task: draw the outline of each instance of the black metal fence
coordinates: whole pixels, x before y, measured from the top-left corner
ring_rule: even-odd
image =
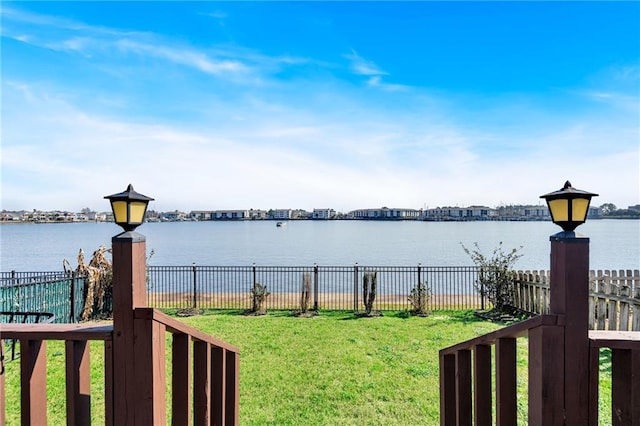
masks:
[[[357,264],[352,266],[186,266],[147,266],[148,306],[169,309],[198,308],[223,309],[249,309],[252,305],[252,290],[255,283],[263,284],[270,294],[266,301],[266,309],[299,309],[304,280],[311,284],[309,309],[363,311],[363,280],[365,272],[375,272],[377,279],[377,295],[374,305],[375,310],[406,310],[413,309],[408,297],[419,282],[428,289],[430,296],[426,309],[432,310],[485,308],[486,302],[473,287],[477,277],[477,268],[466,266],[443,267],[439,266],[362,266]],[[88,279],[63,272],[13,272],[0,272],[0,311],[54,312],[56,322],[77,322],[81,316],[87,291]]]
[[[46,312],[54,314],[54,322],[60,323],[75,322],[79,320],[83,309],[87,282],[86,277],[60,271],[54,272],[0,272],[0,311],[11,312]]]
[[[477,277],[477,268],[466,266],[443,267],[437,266],[361,266],[357,264],[353,266],[197,266],[148,266],[148,306],[163,308],[202,308],[249,309],[252,304],[251,292],[255,283],[263,285],[269,293],[266,304],[267,309],[299,309],[304,279],[311,282],[311,309],[340,310],[358,311],[364,309],[362,297],[363,276],[365,272],[375,272],[377,277],[377,296],[373,307],[378,310],[403,310],[413,308],[408,298],[412,290],[420,283],[427,286],[431,295],[427,306],[429,310],[484,308],[486,302],[474,288]]]

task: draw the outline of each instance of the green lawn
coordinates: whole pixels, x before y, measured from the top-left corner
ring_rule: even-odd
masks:
[[[288,312],[272,312],[262,317],[243,316],[236,312],[218,312],[182,319],[187,323],[240,348],[240,421],[242,425],[413,425],[417,424],[434,425],[439,423],[439,393],[438,350],[456,343],[495,330],[498,325],[478,320],[471,312],[437,312],[426,318],[408,317],[402,313],[385,313],[384,317],[356,318],[352,313],[324,312],[315,318],[295,318]],[[49,342],[48,349],[50,366],[49,395],[50,424],[64,423],[64,346],[58,342]],[[92,348],[92,384],[94,424],[103,424],[102,401],[102,344],[94,344]],[[19,424],[19,413],[17,383],[17,362],[7,364],[7,424]],[[519,399],[522,424],[526,424],[526,369],[521,367],[526,366],[526,339],[519,339],[519,379],[524,396]]]
[[[301,424],[336,425],[396,424],[401,425],[438,424],[439,412],[438,388],[439,384],[438,350],[455,343],[496,329],[496,325],[479,321],[469,312],[435,313],[427,318],[404,318],[397,314],[387,314],[382,317],[356,319],[352,313],[326,313],[314,318],[295,318],[286,313],[271,313],[265,317],[244,317],[236,315],[207,315],[185,319],[190,324],[241,348],[240,420],[245,425],[297,425]]]

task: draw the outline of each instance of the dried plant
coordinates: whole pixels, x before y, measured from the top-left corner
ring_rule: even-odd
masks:
[[[251,290],[252,300],[252,308],[245,312],[245,314],[250,315],[265,315],[266,313],[265,305],[266,299],[270,294],[266,289],[266,285],[263,285],[255,281]]]
[[[372,316],[373,305],[377,294],[377,271],[365,271],[363,278],[363,300],[365,307],[365,316]]]
[[[293,316],[300,317],[308,318],[316,316],[318,314],[317,310],[309,309],[312,287],[312,277],[310,272],[304,272],[302,276],[302,287],[300,299],[300,303],[299,310],[293,312]]]
[[[111,315],[111,309],[110,303],[112,295],[112,285],[113,271],[111,262],[107,259],[106,254],[111,251],[104,246],[100,246],[100,248],[94,252],[89,264],[85,264],[85,257],[82,249],[79,250],[77,261],[78,265],[75,271],[76,276],[86,276],[87,284],[85,288],[84,301],[84,305],[80,320],[84,321],[88,320],[96,316],[95,310],[102,315]],[[67,268],[69,263],[66,259],[62,262],[66,272],[69,272]]]
[[[309,308],[309,304],[311,288],[311,275],[309,272],[305,272],[302,277],[302,288],[300,302],[300,313],[306,313]]]
[[[412,304],[412,308],[413,308],[410,312],[410,314],[418,316],[428,316],[427,305],[431,297],[431,289],[425,284],[418,282],[417,286],[412,289],[408,297],[408,301]]]

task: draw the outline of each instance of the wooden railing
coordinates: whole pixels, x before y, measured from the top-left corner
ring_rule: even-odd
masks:
[[[529,336],[529,354],[538,354],[542,352],[540,335],[560,327],[563,318],[555,315],[545,315],[532,318],[528,320],[455,345],[440,351],[440,401],[441,425],[492,425],[493,399],[496,403],[496,425],[517,425],[517,397],[516,338]],[[542,408],[542,403],[535,395],[536,385],[535,381],[530,384],[529,403],[529,415],[530,421]],[[492,345],[495,346],[495,399],[492,388]],[[541,363],[535,363],[530,366],[530,381],[533,376],[540,376]],[[550,398],[544,405],[553,404],[555,398]]]
[[[612,356],[611,407],[610,419],[613,426],[640,425],[640,331],[589,331],[590,292],[589,251],[589,240],[570,231],[565,231],[550,237],[551,247],[548,299],[548,313],[456,345],[440,351],[440,373],[441,425],[492,425],[493,403],[493,371],[495,371],[495,412],[497,425],[515,425],[526,414],[518,413],[517,396],[517,338],[528,337],[527,383],[528,405],[526,416],[528,425],[597,426],[601,415],[598,404],[600,356],[600,348],[611,348]],[[491,345],[495,346],[495,365],[492,365]],[[530,298],[538,303],[541,298]]]
[[[560,341],[564,332],[564,317],[559,315],[542,315],[450,347],[440,351],[440,401],[441,425],[518,425],[516,338],[528,337],[528,410],[527,417],[529,425],[564,424],[563,401],[567,386],[577,386],[580,382],[565,383],[562,345]],[[589,335],[590,360],[589,377],[589,425],[598,425],[601,419],[598,410],[600,348],[612,348],[612,410],[607,423],[615,425],[631,425],[640,424],[640,332],[613,332],[591,331]],[[495,366],[492,362],[492,345],[494,354]],[[492,420],[495,408],[496,422]],[[495,371],[495,380],[492,376],[493,367]]]
[[[136,363],[135,378],[129,383],[137,400],[128,402],[135,410],[134,424],[139,425],[164,423],[170,416],[172,424],[238,424],[239,374],[239,351],[234,347],[151,308],[136,308],[134,312],[134,327],[136,335]],[[114,325],[70,324],[0,324],[0,337],[20,340],[20,384],[21,424],[26,425],[47,424],[46,392],[47,361],[46,344],[48,340],[64,340],[66,348],[66,377],[67,425],[85,425],[91,423],[90,363],[90,341],[105,341],[104,392],[105,425],[119,424],[114,401],[114,380],[121,379],[121,367],[114,362],[118,355],[114,353],[113,337]],[[166,376],[166,333],[171,333],[171,415],[167,416]],[[0,426],[5,424],[5,400],[4,375],[0,375]],[[4,366],[12,369],[18,360]]]
[[[90,388],[90,361],[89,354],[91,341],[104,341],[105,353],[105,419],[112,419],[112,374],[113,368],[111,352],[112,325],[99,326],[90,324],[0,324],[0,336],[4,339],[18,339],[20,347],[20,356],[17,360],[4,364],[4,370],[20,366],[20,416],[22,425],[47,425],[47,340],[65,340],[65,362],[67,414],[67,424],[72,425],[91,424],[90,411],[91,401]],[[0,378],[0,425],[5,425],[5,373]]]

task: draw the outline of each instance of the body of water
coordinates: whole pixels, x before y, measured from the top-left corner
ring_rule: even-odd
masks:
[[[314,221],[288,221],[286,226],[276,227],[275,221],[226,221],[147,223],[137,229],[147,237],[147,253],[154,252],[149,261],[151,265],[181,266],[190,264],[243,266],[254,264],[268,266],[346,265],[405,266],[421,264],[427,266],[461,266],[473,265],[460,244],[472,248],[476,241],[487,256],[501,241],[505,250],[521,247],[523,256],[516,265],[516,269],[549,269],[550,236],[561,229],[550,222],[468,222]],[[76,224],[0,224],[0,270],[37,271],[62,270],[64,258],[75,268],[79,249],[83,249],[87,261],[100,245],[110,246],[112,236],[119,233],[120,228],[112,223],[80,223]],[[590,238],[590,269],[640,269],[640,220],[591,220],[577,229]]]

